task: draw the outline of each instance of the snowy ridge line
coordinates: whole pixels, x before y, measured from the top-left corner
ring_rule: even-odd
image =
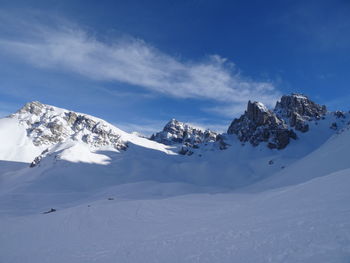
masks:
[[[225,150],[236,144],[237,138],[243,146],[247,142],[255,147],[261,144],[269,147],[267,148],[282,150],[289,146],[296,140],[304,140],[305,134],[310,133],[310,129],[318,129],[314,124],[324,123],[320,126],[330,126],[334,133],[339,131],[348,120],[348,113],[339,111],[333,113],[327,112],[325,106],[321,106],[308,99],[305,95],[293,94],[284,96],[277,102],[274,110],[270,110],[259,102],[249,102],[246,112],[238,119],[233,120],[226,134],[221,134],[208,130],[199,129],[185,123],[172,119],[167,123],[162,131],[153,135],[150,139],[142,138],[136,134],[129,134],[102,119],[86,114],[76,112],[37,102],[28,103],[14,114],[8,116],[14,120],[19,120],[20,126],[24,127],[28,140],[20,135],[21,155],[13,149],[4,150],[3,156],[15,160],[24,160],[30,163],[37,157],[41,159],[41,152],[49,150],[52,146],[71,140],[87,144],[91,152],[102,150],[120,151],[126,150],[129,145],[133,144],[163,152],[167,154],[177,154],[199,156],[205,155],[212,151]]]
[[[39,102],[32,102],[26,104],[26,105],[10,117],[15,118],[26,127],[28,136],[32,138],[33,142],[36,146],[45,145],[53,145],[64,141],[69,138],[76,140],[84,141],[92,147],[111,146],[118,150],[126,149],[127,145],[122,141],[121,137],[123,132],[112,125],[101,119],[93,117],[89,115],[74,112],[48,105],[42,104]]]

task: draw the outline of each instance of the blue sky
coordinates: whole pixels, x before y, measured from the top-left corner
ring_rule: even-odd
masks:
[[[216,0],[200,1],[92,1],[88,0],[60,1],[14,1],[0,0],[0,115],[4,116],[16,110],[28,101],[38,100],[44,103],[98,116],[128,131],[134,130],[149,134],[160,129],[171,118],[222,131],[226,129],[233,118],[239,116],[244,110],[248,100],[259,100],[271,107],[283,93],[300,92],[306,94],[318,102],[329,105],[330,109],[349,109],[350,91],[350,1],[325,0],[311,1],[225,1]]]

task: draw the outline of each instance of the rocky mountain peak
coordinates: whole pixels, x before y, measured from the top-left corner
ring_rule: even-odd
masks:
[[[239,140],[243,142],[250,142],[252,145],[256,146],[263,142],[267,142],[269,147],[270,148],[284,149],[289,143],[290,139],[296,139],[296,135],[293,130],[289,130],[287,125],[284,120],[279,118],[273,111],[269,110],[266,106],[259,102],[253,102],[249,101],[245,112],[239,119],[234,119],[229,128],[227,132],[229,134],[236,134]]]
[[[197,148],[199,144],[205,142],[216,141],[217,133],[209,130],[205,130],[191,126],[191,125],[181,122],[175,119],[171,119],[164,127],[162,131],[152,135],[150,139],[167,145],[179,144],[183,144],[188,147]]]
[[[309,131],[309,126],[307,122],[311,120],[318,120],[324,116],[327,111],[326,106],[317,104],[304,95],[294,93],[294,94],[282,96],[281,100],[277,102],[274,111],[276,115],[285,120],[293,127],[297,130],[304,132]]]
[[[41,112],[44,107],[45,107],[44,104],[41,103],[37,101],[33,101],[25,104],[17,113],[23,114],[24,113],[28,113],[36,115],[40,115]]]
[[[275,114],[268,109],[265,105],[260,102],[253,102],[249,101],[247,106],[246,115],[247,118],[254,123],[259,126],[264,125],[269,123],[273,123],[277,125],[278,125],[282,124],[280,120],[278,118],[277,119]]]
[[[187,129],[188,131],[188,125],[179,121],[175,119],[172,119],[164,126],[163,131],[163,132],[167,132],[171,134],[175,134],[179,133],[179,132]]]
[[[26,104],[14,114],[10,115],[11,118],[18,119],[20,123],[26,127],[27,135],[33,140],[33,144],[37,146],[45,145],[50,146],[70,139],[83,141],[93,147],[111,146],[119,150],[126,149],[126,143],[123,142],[120,135],[116,129],[111,125],[104,121],[91,116],[70,111],[43,104],[37,101],[33,101]]]

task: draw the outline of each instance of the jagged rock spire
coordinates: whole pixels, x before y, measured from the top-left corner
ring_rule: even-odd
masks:
[[[271,148],[283,149],[289,144],[290,138],[296,139],[296,135],[293,130],[289,130],[286,124],[283,119],[278,118],[275,113],[271,111],[265,106],[259,102],[253,102],[249,101],[245,113],[239,118],[233,121],[228,129],[227,134],[236,134],[239,140],[243,142],[247,142],[249,141],[252,145],[256,146],[262,142],[268,142],[268,146]]]
[[[269,110],[267,108],[265,105],[259,102],[253,102],[249,101],[247,107],[247,112],[246,110],[247,118],[253,122],[258,126],[267,124],[269,122],[279,125],[280,123],[278,122],[280,122],[273,113]]]
[[[326,106],[317,104],[311,100],[306,96],[301,94],[293,93],[294,94],[282,96],[281,100],[277,102],[274,111],[276,115],[285,120],[293,127],[297,130],[304,132],[308,131],[309,127],[307,122],[311,120],[317,120],[321,118],[325,115],[327,111]]]
[[[235,119],[231,124],[228,130],[227,134],[236,134],[240,140],[245,142],[248,141],[253,145],[257,145],[262,142],[268,142],[268,146],[271,148],[275,148],[282,149],[287,146],[291,138],[295,139],[296,135],[292,128],[302,132],[306,132],[309,130],[309,126],[308,122],[312,120],[320,120],[327,112],[326,106],[320,105],[312,101],[307,96],[300,94],[294,93],[290,95],[285,95],[277,102],[274,110],[272,111],[268,109],[260,102],[248,102],[247,110],[245,112],[239,119]]]

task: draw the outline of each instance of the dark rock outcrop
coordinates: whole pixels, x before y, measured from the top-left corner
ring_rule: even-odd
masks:
[[[194,146],[204,142],[212,142],[216,141],[216,138],[218,134],[209,130],[204,130],[193,127],[185,123],[172,119],[165,126],[162,131],[152,135],[150,139],[167,145],[177,144],[176,143],[189,145],[190,146]]]
[[[53,208],[52,208],[49,210],[42,213],[44,214],[48,214],[54,212],[58,211],[57,210]]]
[[[226,138],[221,134],[219,134],[218,136],[217,134],[216,142],[218,145],[220,150],[224,150],[228,148],[230,145],[227,143],[225,141]]]
[[[39,156],[35,157],[35,158],[31,163],[29,167],[32,168],[38,166],[43,158],[48,152],[49,150],[47,149],[43,151]]]
[[[336,122],[333,122],[330,127],[331,129],[336,130],[338,129],[338,126]]]
[[[339,120],[340,118],[345,119],[346,117],[345,112],[341,111],[335,111],[334,113],[334,117],[335,115]]]
[[[283,149],[288,145],[291,139],[296,139],[297,136],[293,129],[306,133],[309,129],[309,122],[324,119],[327,112],[326,106],[317,104],[309,99],[308,97],[301,94],[282,95],[281,100],[277,102],[274,110],[272,111],[266,108],[262,103],[256,102],[248,102],[248,106],[246,111],[239,119],[235,119],[231,124],[228,130],[227,134],[236,134],[241,142],[249,142],[255,146],[262,142],[267,142],[267,147],[272,148]],[[341,118],[345,115],[340,112],[336,112],[336,117]]]
[[[269,148],[273,148],[282,149],[286,147],[289,143],[291,138],[296,140],[296,135],[294,131],[288,128],[288,126],[283,119],[278,118],[276,114],[265,107],[262,103],[258,102],[253,102],[249,101],[247,109],[243,115],[239,118],[234,120],[231,124],[227,132],[229,134],[236,134],[239,140],[243,142],[250,142],[253,146],[257,146],[262,142],[267,142]]]
[[[292,127],[302,132],[307,132],[309,129],[308,121],[313,120],[319,120],[325,115],[327,111],[326,106],[317,104],[309,99],[307,96],[300,94],[283,95],[281,100],[277,102],[276,106],[274,110],[275,114],[280,118],[285,120]]]

